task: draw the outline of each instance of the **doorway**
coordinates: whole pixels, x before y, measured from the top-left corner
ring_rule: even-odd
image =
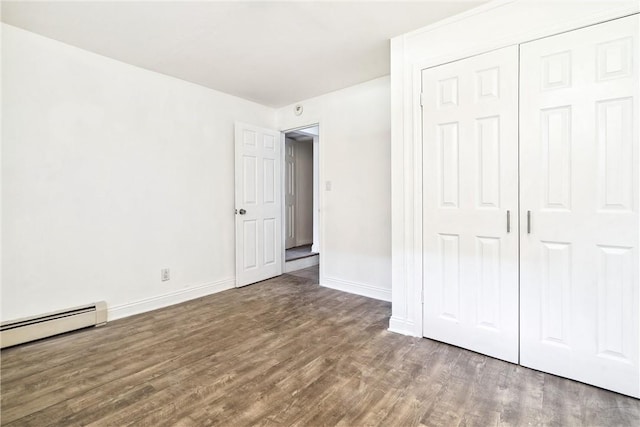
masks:
[[[284,272],[290,272],[312,267],[319,265],[320,250],[319,239],[319,220],[318,216],[319,200],[319,124],[310,126],[284,131],[284,148],[283,175],[284,187],[283,196]]]

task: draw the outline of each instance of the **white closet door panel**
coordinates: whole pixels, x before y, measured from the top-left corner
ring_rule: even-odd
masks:
[[[281,250],[282,246],[281,228],[280,136],[278,132],[249,125],[237,123],[235,131],[235,188],[236,210],[236,286],[243,286],[282,274]]]
[[[423,330],[426,337],[450,343],[511,362],[518,362],[518,232],[517,228],[518,188],[517,103],[518,49],[514,46],[422,71],[424,180],[423,187],[424,326]],[[511,230],[507,232],[507,211],[511,214]]]
[[[521,45],[520,130],[521,217],[521,361],[523,365],[638,397],[640,393],[639,357],[638,220],[638,17],[633,16]],[[527,211],[531,211],[531,232],[527,234]]]

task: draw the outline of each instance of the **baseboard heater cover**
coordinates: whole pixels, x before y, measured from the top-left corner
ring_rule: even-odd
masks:
[[[107,307],[104,301],[87,305],[54,312],[42,315],[10,321],[0,323],[0,348],[5,348],[32,341],[87,327],[104,325],[107,321]]]

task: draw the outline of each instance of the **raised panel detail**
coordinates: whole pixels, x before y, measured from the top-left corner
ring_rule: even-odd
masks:
[[[567,51],[546,56],[541,58],[542,66],[542,90],[550,90],[571,87],[571,53]]]
[[[598,281],[598,355],[606,357],[629,359],[629,345],[635,341],[631,335],[634,329],[632,325],[634,292],[633,291],[634,280],[633,273],[633,248],[625,247],[599,246]]]
[[[257,268],[257,247],[258,249],[257,240],[257,220],[245,220],[243,223],[243,236],[244,240],[243,244],[244,258],[243,256],[244,264],[244,269],[248,269]]]
[[[275,159],[265,158],[263,160],[263,181],[264,191],[263,195],[264,199],[264,203],[275,203],[276,186],[275,167]]]
[[[265,134],[263,137],[263,146],[266,151],[269,151],[274,152],[276,147],[275,142],[275,138],[273,135]]]
[[[439,260],[441,267],[441,279],[442,301],[441,306],[442,310],[441,317],[445,319],[457,321],[459,319],[460,303],[460,279],[459,236],[455,235],[439,234]]]
[[[476,237],[476,254],[478,267],[477,294],[477,326],[492,329],[499,329],[500,300],[501,242],[499,238],[487,237]]]
[[[295,195],[295,165],[293,162],[287,161],[286,164],[287,171],[286,176],[286,194],[291,195]]]
[[[499,72],[499,67],[478,71],[476,74],[476,85],[477,99],[480,100],[499,99],[499,85],[500,81]]]
[[[633,131],[632,98],[619,99],[599,102],[597,106],[597,129],[599,169],[599,200],[600,208],[606,210],[616,210],[631,211],[633,207]]]
[[[243,183],[244,187],[243,194],[244,198],[243,202],[245,205],[250,204],[257,204],[257,159],[253,156],[245,156],[242,158],[243,166]]]
[[[438,81],[438,108],[445,108],[459,105],[458,104],[458,78],[456,77],[442,80]]]
[[[568,334],[570,318],[571,260],[571,247],[570,243],[542,242],[542,261],[543,265],[541,305],[541,321],[542,341],[555,344],[568,345]]]
[[[253,131],[244,129],[246,130],[243,130],[243,145],[248,148],[255,148],[257,145],[257,133]]]
[[[286,238],[288,239],[292,239],[295,237],[295,233],[294,233],[296,221],[295,214],[295,205],[287,205],[287,219],[288,217],[287,226],[287,234]]]
[[[597,47],[597,76],[598,80],[605,80],[623,77],[630,76],[632,71],[632,37],[621,39],[599,44]]]
[[[478,157],[478,190],[477,194],[478,204],[481,207],[487,207],[496,208],[500,206],[500,120],[498,116],[479,119],[476,122],[476,126]]]
[[[567,106],[552,109],[542,110],[541,115],[541,144],[543,163],[543,176],[545,181],[544,194],[544,208],[569,210],[571,206],[571,107]]]
[[[268,265],[276,263],[276,222],[275,218],[265,218],[263,222],[263,226],[264,256],[263,265]]]
[[[440,155],[439,169],[440,191],[440,207],[458,207],[459,193],[459,158],[458,123],[447,123],[438,126],[438,140]]]

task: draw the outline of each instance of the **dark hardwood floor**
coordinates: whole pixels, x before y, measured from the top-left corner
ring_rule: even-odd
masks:
[[[102,326],[3,350],[1,354],[1,424],[15,426],[79,425],[142,426],[180,425],[185,426],[221,425],[228,426],[271,425],[413,426],[523,425],[592,426],[640,426],[640,400],[521,367],[438,342],[398,335],[387,331],[390,304],[317,286],[317,270],[307,270],[114,322]]]

